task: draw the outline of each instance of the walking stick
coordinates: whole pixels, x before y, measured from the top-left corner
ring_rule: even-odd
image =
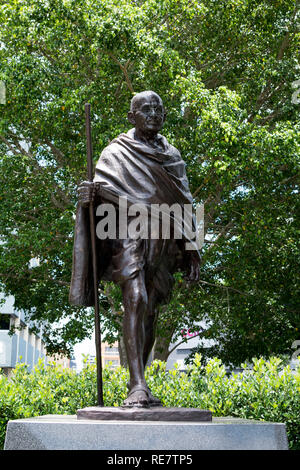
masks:
[[[97,384],[98,406],[104,407],[103,398],[102,371],[101,348],[101,331],[100,326],[99,305],[98,288],[97,265],[96,242],[95,219],[93,200],[89,206],[90,226],[93,272],[94,294],[95,331],[96,354],[97,376]],[[87,150],[87,159],[88,181],[93,182],[92,143],[91,138],[90,103],[86,103],[85,106],[86,128]]]

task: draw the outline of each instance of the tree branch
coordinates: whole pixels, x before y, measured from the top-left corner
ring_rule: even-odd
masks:
[[[45,169],[38,162],[34,156],[29,150],[25,150],[20,144],[21,138],[12,133],[10,133],[13,140],[13,145],[4,137],[0,134],[0,138],[4,144],[8,147],[10,151],[14,153],[14,155],[18,156],[21,154],[29,158],[36,172],[41,174],[45,174]],[[66,209],[64,208],[72,203],[66,194],[57,183],[53,181],[53,185],[60,197],[64,201],[64,205],[60,204],[53,195],[52,201],[57,208]],[[56,150],[57,152],[61,152],[57,149]]]
[[[43,281],[49,281],[57,284],[60,285],[69,287],[70,286],[70,282],[59,280],[47,277],[44,277],[40,279],[23,276],[21,276],[13,274],[12,275],[10,274],[7,275],[3,273],[0,273],[0,277],[2,277],[6,280],[9,278],[20,280],[21,279],[26,279],[27,281],[31,281],[37,283]],[[31,275],[30,270],[28,270],[28,271]]]
[[[53,154],[57,157],[57,161],[60,168],[64,168],[65,164],[65,156],[49,139],[45,139],[45,142],[47,146],[49,146]],[[44,142],[40,141],[42,145],[42,143]]]
[[[182,340],[178,343],[170,350],[168,352],[169,354],[168,355],[169,357],[171,353],[180,345],[187,342],[188,341],[192,339],[201,335],[202,333],[203,332],[198,332],[198,334],[196,334],[193,336],[187,339],[186,338]]]
[[[220,284],[216,284],[201,280],[197,281],[203,284],[215,287],[226,289],[228,290],[229,289],[234,292],[238,293],[244,296],[248,296],[250,295],[249,293],[245,293],[235,288],[228,286],[227,286]]]
[[[134,93],[134,89],[128,73],[129,68],[133,65],[133,63],[129,58],[126,62],[124,66],[111,51],[107,51],[99,49],[98,48],[98,52],[103,53],[107,55],[112,58],[112,59],[120,68],[125,77],[125,80],[129,89],[132,92],[130,93]]]

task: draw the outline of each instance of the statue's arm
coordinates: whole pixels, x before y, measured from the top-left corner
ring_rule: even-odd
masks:
[[[198,281],[200,277],[200,270],[201,260],[199,251],[195,250],[185,250],[184,256],[185,258],[185,267],[186,277],[189,281],[194,282]],[[186,188],[186,194],[191,203],[191,205],[193,201],[193,197],[190,191],[188,179],[186,173],[186,164],[184,164],[182,179],[183,183]],[[192,219],[193,230],[195,233],[197,229],[196,226],[196,218],[194,213]]]
[[[84,181],[80,183],[77,189],[78,195],[78,201],[81,206],[85,208],[89,206],[92,201],[94,205],[95,205],[99,204],[101,199],[100,192],[100,183],[96,182]]]

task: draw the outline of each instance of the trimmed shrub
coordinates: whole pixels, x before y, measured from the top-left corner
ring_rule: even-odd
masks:
[[[228,376],[224,366],[219,359],[213,359],[204,367],[201,362],[201,355],[196,355],[194,361],[183,374],[177,368],[167,371],[165,362],[155,361],[146,369],[146,379],[154,395],[161,399],[164,406],[187,407],[210,409],[215,417],[227,416],[286,423],[290,449],[300,449],[300,366],[293,373],[289,366],[283,367],[282,361],[277,358],[271,358],[267,361],[263,359],[254,359],[252,368],[240,373]],[[0,374],[0,448],[4,445],[6,427],[8,420],[51,414],[76,414],[77,409],[89,406],[95,406],[97,402],[96,377],[95,365],[86,365],[80,373],[54,365],[46,366],[41,360],[31,373],[25,364],[18,364],[10,379]],[[112,371],[106,367],[103,371],[103,389],[105,406],[120,406],[127,395],[126,384],[129,378],[128,370],[120,367]]]

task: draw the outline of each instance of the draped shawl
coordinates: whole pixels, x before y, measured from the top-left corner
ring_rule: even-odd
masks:
[[[176,148],[169,144],[163,136],[158,135],[163,150],[152,147],[134,139],[134,128],[126,134],[121,134],[110,143],[103,151],[96,165],[94,182],[100,183],[100,190],[101,200],[117,205],[120,197],[127,197],[128,206],[138,203],[143,204],[150,210],[152,204],[166,204],[171,207],[175,202],[183,207],[184,204],[191,205],[192,199],[186,175],[185,164]],[[78,204],[76,216],[73,256],[73,266],[69,300],[72,304],[89,306],[94,304],[94,300],[89,227],[89,211]],[[105,241],[97,240],[98,260],[98,277],[101,278],[110,262],[109,253],[105,248]],[[183,238],[192,242],[186,232],[183,230]],[[176,218],[173,213],[169,216]]]

